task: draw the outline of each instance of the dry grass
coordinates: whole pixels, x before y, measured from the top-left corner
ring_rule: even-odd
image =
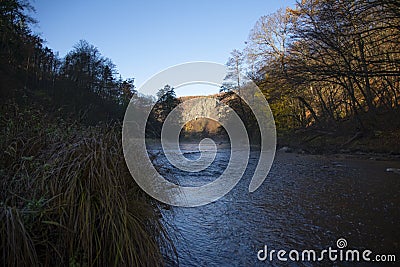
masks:
[[[85,127],[69,122],[46,118],[41,111],[31,109],[22,111],[15,105],[8,105],[1,113],[0,149],[5,152],[1,154],[0,173],[1,184],[0,193],[0,264],[7,266],[51,266],[58,265],[81,266],[161,266],[166,252],[169,257],[176,258],[174,247],[163,225],[158,204],[141,191],[134,182],[127,168],[122,154],[120,126]]]

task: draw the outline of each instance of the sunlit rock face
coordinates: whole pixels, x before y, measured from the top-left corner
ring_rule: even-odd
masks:
[[[199,135],[203,136],[212,135],[223,135],[224,131],[220,123],[215,120],[209,119],[207,117],[213,117],[218,119],[218,121],[224,121],[228,116],[230,111],[224,103],[217,100],[216,96],[211,96],[207,97],[201,96],[192,96],[188,97],[184,97],[180,98],[182,102],[180,106],[181,110],[181,119],[185,124],[183,130],[185,137],[190,135],[194,136]],[[215,101],[210,101],[211,98],[215,99]]]

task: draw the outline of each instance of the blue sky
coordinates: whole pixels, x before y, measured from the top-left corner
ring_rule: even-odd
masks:
[[[221,0],[189,1],[135,1],[131,0],[101,1],[92,1],[72,0],[68,1],[48,0],[36,0],[33,4],[36,9],[35,18],[40,22],[33,30],[38,33],[47,41],[47,45],[54,50],[60,52],[60,56],[64,56],[80,39],[84,39],[97,47],[103,55],[111,59],[116,65],[119,72],[124,78],[135,78],[135,85],[138,87],[153,75],[166,68],[180,63],[192,61],[211,61],[225,64],[230,52],[235,48],[242,49],[250,31],[259,17],[273,12],[279,8],[294,5],[295,0],[270,1],[266,0],[230,1]]]

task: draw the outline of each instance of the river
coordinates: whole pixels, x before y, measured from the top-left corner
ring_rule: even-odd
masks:
[[[257,191],[249,194],[248,187],[259,153],[256,149],[251,152],[248,167],[244,176],[233,190],[217,201],[204,206],[193,208],[174,207],[163,211],[164,219],[168,222],[179,257],[179,266],[300,266],[351,265],[347,262],[325,262],[295,261],[282,262],[276,258],[260,261],[257,256],[258,251],[263,249],[267,245],[268,250],[310,250],[321,251],[329,247],[337,248],[337,239],[344,238],[347,242],[346,249],[371,250],[374,254],[394,254],[399,262],[400,234],[400,175],[386,171],[387,168],[400,168],[400,161],[381,160],[367,156],[331,155],[303,155],[291,153],[278,152],[268,177]],[[230,154],[229,147],[219,145],[215,160],[206,170],[196,173],[183,172],[169,165],[165,157],[159,156],[156,161],[161,173],[172,180],[177,180],[181,185],[196,186],[208,183],[221,175],[229,160]],[[193,159],[199,156],[196,144],[184,144],[181,148],[186,157]]]

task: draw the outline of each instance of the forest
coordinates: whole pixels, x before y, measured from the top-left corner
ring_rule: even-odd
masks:
[[[33,7],[29,2],[21,0],[1,0],[0,5],[0,97],[1,104],[0,121],[0,180],[0,265],[5,266],[90,266],[95,265],[160,266],[170,257],[172,261],[177,257],[170,236],[162,222],[160,211],[162,205],[149,197],[136,185],[125,163],[122,151],[121,134],[122,120],[127,104],[136,92],[133,79],[123,79],[116,73],[116,66],[93,45],[83,40],[78,41],[69,53],[63,58],[46,46],[44,40],[32,32],[32,27],[36,22],[33,18]]]
[[[121,125],[125,110],[132,98],[139,97],[158,104],[148,122],[148,137],[158,138],[163,122],[168,114],[182,99],[176,97],[174,89],[167,85],[159,91],[158,99],[142,95],[136,89],[133,78],[121,78],[112,60],[103,55],[96,46],[80,39],[64,58],[46,46],[45,38],[33,33],[32,26],[36,24],[33,4],[23,0],[0,0],[0,151],[0,263],[5,266],[100,265],[162,265],[177,258],[171,235],[164,227],[159,211],[165,207],[141,191],[131,178],[122,154],[121,141]],[[310,153],[327,153],[360,151],[399,154],[400,150],[400,13],[400,2],[395,0],[301,0],[292,8],[281,9],[260,18],[250,31],[244,50],[233,50],[226,64],[229,70],[226,82],[221,88],[220,100],[227,99],[233,94],[240,95],[240,90],[249,78],[256,83],[265,95],[273,112],[278,133],[278,145],[294,147]],[[247,118],[246,127],[251,136],[255,136],[257,125],[248,115],[248,111],[236,97],[226,102],[233,107],[242,119]]]
[[[337,148],[371,151],[390,153],[399,153],[400,122],[398,118],[400,101],[400,86],[399,82],[400,70],[400,26],[399,16],[400,6],[399,1],[383,0],[361,1],[299,1],[294,9],[290,8],[278,10],[274,13],[261,17],[250,32],[245,49],[232,51],[228,64],[230,80],[234,79],[233,88],[237,88],[246,83],[246,79],[239,77],[238,73],[243,72],[261,88],[271,107],[277,127],[280,145],[297,146],[311,152],[338,152]]]

